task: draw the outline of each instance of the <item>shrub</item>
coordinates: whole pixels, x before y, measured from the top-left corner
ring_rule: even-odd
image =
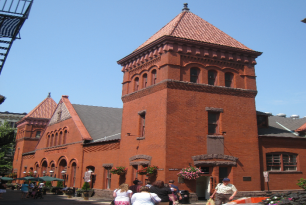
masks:
[[[306,179],[301,178],[300,180],[299,178],[297,185],[303,189],[305,189],[306,191]]]
[[[52,186],[51,181],[46,181],[46,187],[51,187]]]
[[[82,190],[86,190],[90,189],[90,184],[88,182],[84,182],[83,187],[82,185]]]
[[[57,186],[55,187],[63,187],[63,182],[61,181],[57,181]]]

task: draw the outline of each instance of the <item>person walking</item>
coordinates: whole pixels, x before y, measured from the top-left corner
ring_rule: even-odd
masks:
[[[114,204],[117,205],[130,205],[130,198],[131,198],[133,193],[129,188],[128,184],[121,184],[118,189],[114,190],[113,195],[114,198],[115,196]]]
[[[133,183],[135,185],[130,186],[129,189],[132,190],[133,194],[136,193],[140,192],[140,189],[142,182],[138,180],[134,180]]]
[[[153,193],[149,193],[149,187],[145,186],[143,186],[140,188],[140,192],[138,193],[133,194],[131,201],[133,205],[153,205],[158,203],[162,200],[156,195],[158,194]]]
[[[161,200],[161,202],[159,202],[159,205],[169,205],[169,194],[172,194],[172,192],[169,187],[165,187],[164,184],[164,182],[160,180],[154,182],[152,186],[151,186],[149,190],[151,193],[155,193]]]
[[[219,183],[215,188],[215,189],[214,193],[209,197],[213,199],[216,194],[215,201],[215,205],[221,205],[222,203],[226,203],[232,200],[234,200],[233,199],[237,193],[237,191],[236,187],[232,184],[228,183],[230,182],[230,179],[228,178],[224,178],[223,181],[223,183]]]
[[[27,182],[24,182],[21,187],[22,195],[21,194],[21,199],[24,198],[28,197],[28,190],[29,184],[28,186]]]
[[[5,193],[6,193],[6,185],[3,183],[2,182],[0,178],[0,199],[2,199],[2,194]]]
[[[174,202],[170,202],[170,205],[174,204],[178,204],[178,199],[181,200],[182,200],[182,197],[179,191],[179,189],[176,185],[172,184],[174,183],[174,180],[169,180],[169,187],[172,188],[176,189],[176,191],[173,191],[174,198],[175,200]]]

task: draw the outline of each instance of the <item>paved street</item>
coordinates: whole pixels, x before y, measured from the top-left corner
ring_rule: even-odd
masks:
[[[49,194],[42,196],[45,198],[41,199],[35,199],[31,198],[21,199],[21,191],[13,190],[15,191],[9,190],[7,188],[7,193],[3,194],[2,197],[4,199],[0,199],[0,205],[60,205],[73,204],[80,205],[78,204],[94,205],[101,204],[99,205],[106,204],[110,205],[110,201],[96,198],[92,198],[91,197],[89,201],[84,201],[82,197],[74,197],[70,199],[66,198],[68,197],[64,195],[57,195]],[[203,205],[206,204],[204,201],[203,202],[191,203],[194,204],[199,204]]]

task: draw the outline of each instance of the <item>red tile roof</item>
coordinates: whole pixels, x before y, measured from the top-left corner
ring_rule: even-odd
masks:
[[[163,36],[172,36],[187,39],[205,42],[215,44],[233,47],[243,49],[252,50],[228,35],[211,24],[204,20],[198,16],[188,11],[184,11],[178,15],[166,25],[162,28],[135,50],[137,50],[147,45]]]
[[[302,126],[295,130],[296,132],[305,131],[306,131],[306,123],[302,125]]]
[[[55,110],[57,106],[56,102],[50,97],[48,97],[45,99],[38,105],[29,113],[22,119],[29,118],[42,118],[49,119],[52,117],[53,113]]]

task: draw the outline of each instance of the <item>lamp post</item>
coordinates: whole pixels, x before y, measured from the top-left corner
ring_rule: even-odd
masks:
[[[62,171],[61,172],[62,176],[64,180],[64,182],[63,186],[65,187],[66,173],[66,171],[64,170]]]
[[[37,171],[36,170],[33,172],[35,177],[36,177]]]
[[[43,171],[43,176],[47,175],[46,174],[46,171]]]
[[[48,171],[50,172],[50,177],[52,177],[54,172],[53,170]]]

